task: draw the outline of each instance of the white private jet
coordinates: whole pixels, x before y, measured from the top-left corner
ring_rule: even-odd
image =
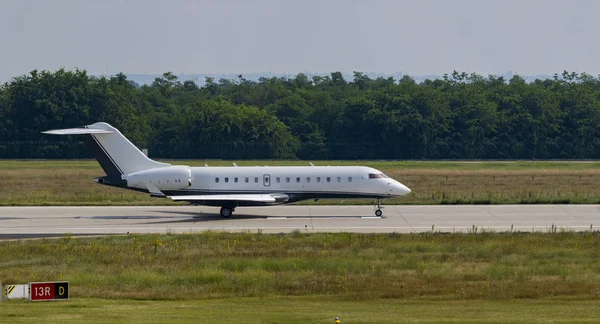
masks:
[[[58,135],[77,135],[84,134],[84,141],[91,149],[107,176],[95,178],[96,183],[150,193],[154,197],[167,197],[175,201],[186,201],[196,205],[221,206],[220,215],[225,218],[230,217],[237,206],[261,206],[291,203],[309,199],[332,198],[366,198],[377,199],[376,216],[382,216],[380,199],[406,195],[412,191],[408,187],[373,168],[360,166],[290,166],[236,167],[193,167],[163,163],[152,160],[143,153],[115,128],[103,121],[80,128],[50,130],[42,133]]]

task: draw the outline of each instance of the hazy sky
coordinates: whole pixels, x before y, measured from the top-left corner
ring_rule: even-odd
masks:
[[[83,68],[93,74],[134,73],[234,73],[267,72],[281,73],[351,71],[394,73],[401,71],[412,75],[443,74],[455,70],[485,74],[512,71],[523,75],[550,74],[565,70],[600,74],[600,1],[556,0],[415,0],[409,1],[295,0],[291,1],[243,0],[196,1],[192,0],[0,0],[0,82],[36,69]]]

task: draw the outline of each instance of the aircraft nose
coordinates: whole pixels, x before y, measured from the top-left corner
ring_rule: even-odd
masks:
[[[397,187],[400,194],[401,195],[406,195],[410,193],[412,191],[408,187],[399,182],[398,182],[396,187]]]

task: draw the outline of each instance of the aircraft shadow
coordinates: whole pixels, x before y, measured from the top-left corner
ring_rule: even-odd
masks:
[[[100,220],[129,220],[150,219],[154,219],[175,218],[185,218],[182,216],[147,216],[139,215],[141,216],[131,215],[127,216],[119,215],[113,215],[109,216],[103,216],[75,217],[78,218],[82,218]]]
[[[268,218],[273,218],[294,219],[351,219],[372,218],[385,218],[383,217],[379,217],[367,215],[352,216],[338,215],[322,215],[306,216],[298,215],[296,216],[268,216]],[[235,217],[235,214],[234,216],[231,217]]]
[[[153,211],[151,212],[162,213],[184,215],[192,216],[197,219],[200,218],[210,218],[210,220],[218,220],[253,219],[281,218],[302,219],[349,219],[372,218],[385,218],[385,216],[377,217],[371,214],[367,215],[317,215],[312,216],[304,215],[294,215],[290,216],[276,215],[247,215],[239,213],[234,212],[231,218],[223,218],[217,213],[190,212],[176,211]],[[167,218],[170,216],[163,216],[163,218]]]
[[[147,222],[143,224],[165,224],[188,223],[193,223],[211,221],[230,221],[256,219],[266,219],[266,216],[248,215],[239,214],[235,214],[230,218],[225,218],[221,217],[219,213],[204,213],[200,215],[196,214],[195,216],[187,218],[177,217],[178,219],[174,220],[170,220],[151,222]]]
[[[151,212],[165,214],[185,215],[189,216],[193,216],[195,217],[205,215],[212,215],[216,213],[211,213],[193,212],[173,211],[163,211],[151,210]],[[172,216],[162,216],[165,218],[170,217],[174,217]]]
[[[268,217],[264,215],[248,215],[234,212],[231,218],[222,218],[219,213],[193,212],[171,211],[154,211],[152,212],[170,214],[185,215],[192,216],[194,219],[199,220],[203,219],[210,220],[216,220],[220,219],[224,220],[247,219],[264,219]],[[174,218],[174,216],[165,216],[162,218],[170,218],[168,217]]]
[[[197,212],[161,210],[163,211],[151,210],[151,212],[163,214],[154,216],[150,215],[146,216],[94,216],[88,218],[97,219],[111,219],[116,220],[120,219],[127,220],[141,220],[146,219],[150,221],[141,223],[142,224],[175,224],[194,223],[212,221],[235,221],[267,219],[271,218],[290,219],[310,219],[314,220],[325,219],[350,219],[373,218],[377,218],[370,215],[346,216],[348,215],[316,215],[312,216],[296,215],[292,216],[266,215],[251,215],[239,213],[234,213],[231,218],[222,218],[219,213],[208,213],[199,211]],[[178,216],[170,216],[172,215],[180,215]]]
[[[162,216],[163,217],[158,216],[155,218],[176,218],[178,219],[152,222],[147,222],[143,224],[165,224],[188,223],[192,223],[210,221],[239,221],[257,219],[261,219],[265,220],[270,218],[291,219],[310,219],[314,220],[337,219],[355,219],[368,218],[372,219],[376,218],[385,219],[385,216],[381,217],[370,216],[354,216],[334,215],[296,216],[254,215],[250,215],[234,213],[231,218],[223,218],[217,213],[199,213],[175,211],[155,211],[162,213],[169,213],[194,216],[189,218]]]

